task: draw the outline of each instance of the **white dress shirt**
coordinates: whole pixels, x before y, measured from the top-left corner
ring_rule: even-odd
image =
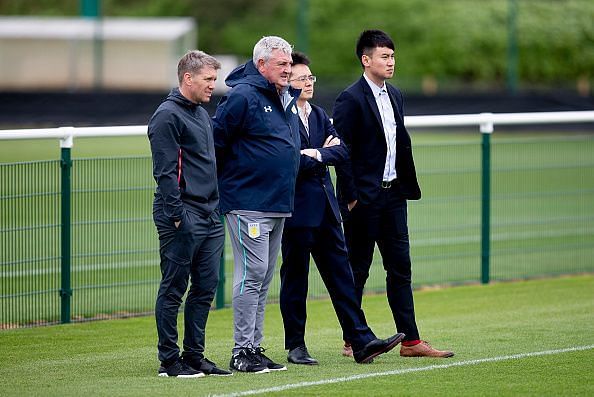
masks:
[[[298,107],[298,113],[301,120],[305,128],[307,134],[309,137],[309,122],[308,122],[312,109],[311,105],[306,100],[304,108]],[[322,157],[320,151],[316,149],[316,159],[318,162],[322,162]]]
[[[385,161],[383,177],[383,181],[394,181],[397,177],[395,165],[396,165],[396,129],[397,125],[395,119],[394,111],[387,91],[385,81],[382,87],[379,87],[374,83],[364,74],[363,75],[371,89],[377,105],[381,119],[387,148],[386,160]]]
[[[306,101],[305,103],[304,110],[304,112],[302,108],[298,107],[298,110],[299,116],[302,122],[305,127],[307,133],[309,136],[309,125],[308,120],[311,113],[312,109],[311,105]]]

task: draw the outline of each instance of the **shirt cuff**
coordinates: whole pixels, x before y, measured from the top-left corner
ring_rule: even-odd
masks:
[[[320,162],[322,162],[322,156],[319,150],[316,149],[316,160]]]

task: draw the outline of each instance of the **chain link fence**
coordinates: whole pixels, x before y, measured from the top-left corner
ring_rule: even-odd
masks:
[[[422,200],[409,202],[409,222],[414,287],[484,282],[482,233],[484,197],[481,185],[486,171],[490,176],[489,280],[510,280],[594,271],[594,134],[581,134],[546,133],[536,136],[528,134],[494,136],[490,147],[491,161],[490,170],[483,170],[481,160],[484,143],[479,135],[443,134],[434,140],[415,143],[414,149],[418,175],[423,193]],[[73,159],[71,163],[70,193],[62,191],[64,162],[57,160],[0,164],[0,329],[65,322],[129,316],[152,313],[160,276],[157,234],[152,221],[153,184],[151,157],[141,157]],[[379,292],[385,290],[385,275],[377,251],[366,290]],[[309,294],[310,299],[326,296],[326,290],[312,261]],[[224,279],[232,280],[232,252],[227,240],[224,261]],[[70,231],[70,254],[63,252],[63,220],[67,218]],[[278,299],[280,278],[276,275],[270,289],[269,300]],[[224,304],[230,304],[232,286],[228,281],[224,286]],[[70,204],[68,218],[62,211],[65,193]],[[63,267],[66,258],[69,263],[68,269]]]

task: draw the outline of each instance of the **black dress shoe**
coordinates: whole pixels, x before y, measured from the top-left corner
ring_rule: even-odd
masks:
[[[303,345],[289,351],[287,358],[289,362],[294,364],[311,365],[318,365],[318,361],[310,356],[307,349],[305,345]]]
[[[386,339],[376,339],[372,341],[367,344],[361,349],[353,353],[355,361],[358,363],[370,363],[373,359],[375,357],[383,353],[385,353],[391,350],[403,340],[406,335],[402,333],[398,333]]]

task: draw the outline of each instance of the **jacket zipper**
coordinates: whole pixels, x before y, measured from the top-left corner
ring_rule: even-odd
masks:
[[[182,152],[181,147],[178,152],[178,179],[177,177],[178,185],[178,189],[180,188],[180,184],[182,171]]]

